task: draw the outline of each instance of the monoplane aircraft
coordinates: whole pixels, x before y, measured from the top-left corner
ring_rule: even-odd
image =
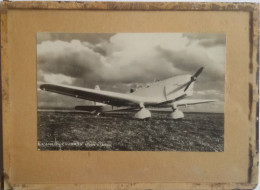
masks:
[[[95,105],[76,106],[75,109],[79,110],[83,110],[98,114],[106,112],[132,110],[136,110],[136,115],[135,113],[134,118],[141,119],[151,118],[151,113],[149,108],[172,108],[172,112],[169,116],[173,119],[180,119],[184,117],[184,113],[177,108],[180,106],[184,106],[212,102],[217,100],[203,99],[185,99],[193,94],[194,83],[203,70],[203,66],[193,75],[181,75],[173,77],[163,80],[154,82],[137,89],[131,89],[129,93],[121,93],[101,90],[97,85],[94,89],[70,86],[66,85],[46,84],[40,85],[40,89],[64,95],[87,100],[95,102]]]

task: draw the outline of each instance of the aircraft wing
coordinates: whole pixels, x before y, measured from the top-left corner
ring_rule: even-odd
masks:
[[[64,85],[46,84],[42,84],[41,86],[40,84],[40,89],[56,93],[73,97],[87,100],[92,101],[103,103],[115,106],[138,106],[139,104],[138,98],[130,94],[126,94],[114,92],[85,88],[75,87]]]
[[[183,106],[190,105],[199,104],[206,103],[215,102],[218,100],[212,99],[184,99],[174,102],[179,106]]]

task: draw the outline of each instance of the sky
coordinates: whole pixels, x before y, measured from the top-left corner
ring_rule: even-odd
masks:
[[[176,75],[187,74],[194,74],[199,68],[203,66],[204,70],[198,79],[194,87],[194,93],[191,99],[217,99],[218,101],[214,103],[189,106],[182,111],[224,112],[224,94],[225,72],[226,48],[226,39],[224,34],[207,34],[185,33],[115,33],[97,34],[53,33],[37,33],[37,81],[38,85],[45,83],[62,84],[90,88],[94,88],[95,85],[99,85],[101,89],[111,91],[126,93],[132,88],[158,80],[162,80]],[[77,105],[83,105],[90,104],[90,102],[49,92],[41,91],[38,87],[38,107],[73,107]]]

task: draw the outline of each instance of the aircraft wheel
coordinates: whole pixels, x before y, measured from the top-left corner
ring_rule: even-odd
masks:
[[[171,118],[175,120],[179,120],[183,118],[184,118],[184,116],[183,112],[177,109],[171,113],[170,116]]]
[[[135,114],[134,118],[139,119],[144,119],[151,118],[151,112],[147,109],[143,108]]]

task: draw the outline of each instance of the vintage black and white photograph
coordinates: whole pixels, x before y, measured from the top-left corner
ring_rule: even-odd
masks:
[[[226,36],[222,34],[190,33],[48,33],[38,32],[37,37],[37,84],[38,106],[38,150],[80,150],[109,151],[178,151],[201,152],[224,152],[224,123],[226,42]]]

